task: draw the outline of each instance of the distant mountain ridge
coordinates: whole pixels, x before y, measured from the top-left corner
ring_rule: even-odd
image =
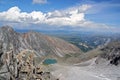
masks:
[[[65,54],[74,53],[79,53],[80,51],[80,49],[73,45],[63,40],[58,38],[52,37],[46,35],[40,34],[42,33],[32,31],[25,33],[18,33],[14,31],[12,27],[6,26],[2,27],[0,29],[0,46],[2,51],[6,52],[10,50],[10,46],[12,46],[14,50],[15,53],[19,53],[21,51],[25,49],[33,50],[37,53],[35,54],[39,56],[44,56],[50,54],[51,54],[55,55],[59,57],[63,57]]]

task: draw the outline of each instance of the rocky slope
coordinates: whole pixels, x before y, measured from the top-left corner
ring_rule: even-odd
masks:
[[[100,59],[104,59],[110,63],[108,64],[111,64],[116,65],[116,66],[120,64],[120,41],[114,41],[110,42],[107,44],[101,47],[95,48],[97,49],[92,50],[81,55],[79,55],[79,61],[82,62],[95,58],[97,58],[96,61],[96,63],[98,63],[102,60]]]
[[[73,45],[65,41],[58,38],[52,37],[45,35],[42,34],[37,32],[32,31],[25,33],[18,33],[14,31],[11,27],[5,26],[7,27],[1,27],[0,30],[0,47],[1,51],[6,52],[10,50],[10,47],[12,47],[14,51],[14,53],[18,53],[23,50],[25,49],[34,50],[36,55],[39,56],[45,56],[50,54],[51,56],[51,54],[59,57],[64,57],[66,53],[67,54],[72,54],[81,52],[80,51],[80,49]]]
[[[120,41],[114,41],[112,42],[111,42],[107,45],[101,49],[102,53],[100,56],[101,57],[111,62],[109,63],[112,64],[116,65],[120,64]]]
[[[59,65],[53,65],[52,69],[50,69],[54,71],[51,73],[59,78],[59,80],[120,80],[120,41],[114,41],[109,43],[103,47],[102,48],[98,48],[89,52],[85,53],[84,55],[80,55],[81,60],[82,62],[77,64],[71,65],[73,66]]]

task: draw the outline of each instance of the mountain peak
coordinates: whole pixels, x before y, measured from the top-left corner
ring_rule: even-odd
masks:
[[[7,31],[14,32],[14,29],[11,27],[7,25],[8,26],[2,26],[0,29],[0,30]]]
[[[20,34],[16,32],[15,32],[13,28],[9,26],[4,26],[0,28],[0,41],[1,41],[0,43],[2,43],[2,46],[5,51],[9,51],[10,49],[10,47],[11,43],[13,47],[15,52],[13,53],[19,53],[21,51],[26,49],[33,50],[37,53],[35,53],[37,57],[38,56],[44,56],[49,54],[50,55],[55,55],[60,57],[64,57],[67,54],[75,53],[79,53],[80,49],[75,46],[74,45],[67,42],[58,38],[52,37],[45,35],[42,34],[38,32],[32,31],[26,33],[22,33]]]

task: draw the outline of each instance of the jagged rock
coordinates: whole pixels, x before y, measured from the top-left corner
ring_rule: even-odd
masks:
[[[34,56],[35,58],[34,54],[35,55],[33,51],[29,50],[25,50],[21,52],[18,54],[13,54],[13,50],[10,50],[10,51],[6,53],[3,57],[4,57],[4,64],[1,69],[0,72],[0,78],[4,80],[39,80],[37,79],[44,80],[55,80],[54,77],[49,73],[51,72],[45,72],[41,65],[38,64],[37,67],[34,62],[35,62],[34,59],[35,61]]]
[[[111,42],[100,50],[103,51],[103,54],[100,55],[101,57],[106,59],[110,61],[110,64],[117,65],[120,63],[120,42],[118,41],[113,41],[115,42]]]

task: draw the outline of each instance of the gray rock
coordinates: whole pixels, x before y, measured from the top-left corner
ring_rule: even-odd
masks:
[[[2,51],[3,49],[4,53],[10,50],[10,46],[12,46],[15,54],[19,53],[21,51],[26,49],[33,50],[34,50],[36,55],[38,56],[42,56],[51,55],[49,54],[55,55],[59,57],[64,57],[65,54],[71,54],[78,53],[79,55],[80,49],[73,45],[63,40],[58,38],[52,37],[46,35],[40,34],[42,33],[32,31],[25,33],[19,33],[15,32],[12,28],[8,26],[3,26],[5,27],[1,27],[0,30],[0,49],[2,46]]]

